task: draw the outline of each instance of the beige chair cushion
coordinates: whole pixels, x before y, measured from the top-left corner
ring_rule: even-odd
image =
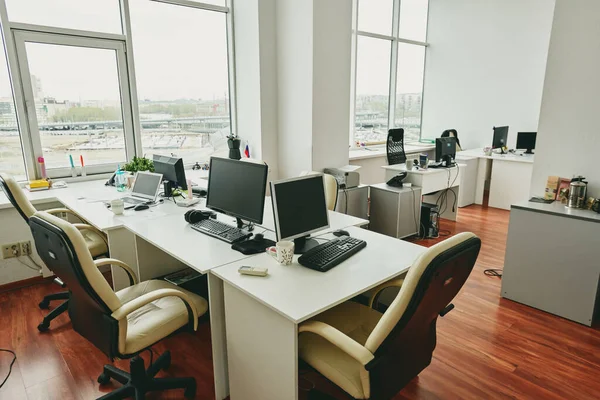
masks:
[[[14,179],[11,175],[4,173],[0,173],[0,175],[7,185],[16,202],[18,206],[29,219],[35,214],[36,210],[32,204],[27,197],[24,191],[18,183]]]
[[[133,354],[147,347],[169,335],[189,322],[188,311],[183,301],[177,297],[165,297],[154,301],[140,308],[127,316],[127,325],[120,324],[120,330],[119,353],[124,354]],[[201,297],[165,281],[155,280],[149,280],[115,292],[118,298],[124,304],[147,293],[160,289],[177,289],[188,295],[192,300],[199,316],[207,312],[208,306],[207,301]]]
[[[92,230],[88,229],[80,229],[80,231],[90,252],[92,257],[95,258],[102,255],[108,254],[108,248],[104,239],[96,232]]]
[[[369,374],[359,362],[322,337],[310,332],[304,332],[299,335],[299,356],[305,361],[356,399],[365,399],[370,397]],[[382,314],[370,308],[355,302],[349,301],[331,309],[311,319],[329,324],[359,343],[363,345],[382,316]]]

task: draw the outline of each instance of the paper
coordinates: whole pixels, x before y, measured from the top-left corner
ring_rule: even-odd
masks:
[[[336,168],[344,172],[355,172],[361,168],[361,166],[353,165],[347,165],[342,167]]]

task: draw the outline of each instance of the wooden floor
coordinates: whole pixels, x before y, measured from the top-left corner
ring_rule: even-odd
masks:
[[[482,250],[473,273],[454,303],[457,307],[444,318],[438,319],[438,342],[431,365],[407,386],[395,399],[494,399],[507,398],[530,399],[600,399],[600,330],[589,328],[501,298],[499,278],[485,276],[482,271],[487,268],[502,268],[508,222],[508,212],[476,206],[461,209],[458,223],[444,221],[442,228],[454,233],[471,231],[482,237]],[[45,294],[58,291],[56,285],[43,284],[0,294],[0,347],[15,350],[18,356],[11,376],[0,392],[0,399],[62,399],[93,399],[114,388],[110,386],[100,389],[96,379],[107,359],[103,354],[73,331],[67,316],[63,315],[52,323],[50,332],[41,335],[36,328],[44,313],[36,305]],[[214,399],[209,326],[205,323],[196,334],[183,333],[162,342],[153,348],[159,353],[167,349],[172,351],[173,363],[166,376],[195,376],[198,384],[198,399]],[[301,371],[300,388],[316,387],[338,399],[349,399],[344,393],[313,371]],[[0,352],[0,381],[6,375],[12,355]],[[148,397],[152,399],[171,399],[182,398],[181,390]],[[431,245],[437,240],[423,240],[420,244]],[[117,366],[127,368],[127,361],[118,361]],[[301,391],[301,399],[307,398],[306,392]]]

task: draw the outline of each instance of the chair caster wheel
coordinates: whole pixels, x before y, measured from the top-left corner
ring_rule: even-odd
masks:
[[[44,300],[39,303],[39,308],[42,309],[48,309],[50,305],[50,302],[45,300]]]
[[[110,378],[107,374],[103,373],[101,374],[100,374],[97,380],[97,381],[100,385],[104,385],[109,383],[110,382]]]
[[[37,327],[40,332],[44,332],[48,331],[50,325],[43,322],[39,324],[38,327]]]
[[[185,389],[184,393],[184,397],[190,399],[191,399],[195,398],[196,390],[196,385],[194,382],[193,386],[189,386],[189,387]]]

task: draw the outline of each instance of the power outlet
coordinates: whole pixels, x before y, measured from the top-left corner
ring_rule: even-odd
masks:
[[[12,244],[8,244],[2,245],[2,254],[4,259],[12,258],[21,256],[21,247],[20,243],[10,243]]]
[[[27,256],[32,254],[31,243],[30,241],[20,242],[21,251],[21,255],[23,256]]]

